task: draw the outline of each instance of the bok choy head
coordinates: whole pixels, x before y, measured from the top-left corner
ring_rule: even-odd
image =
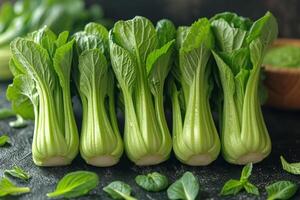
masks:
[[[11,44],[12,58],[10,62],[10,67],[15,77],[13,83],[8,87],[7,94],[8,99],[12,102],[12,106],[16,113],[26,118],[35,118],[35,125],[32,148],[32,153],[35,164],[42,166],[54,166],[70,164],[73,159],[78,153],[78,146],[79,142],[76,124],[74,118],[71,99],[70,88],[70,75],[74,40],[68,41],[69,33],[63,32],[57,36],[49,28],[45,27],[30,34],[24,38],[17,38]]]
[[[171,137],[167,125],[164,113],[164,98],[163,93],[165,80],[170,70],[173,58],[173,54],[175,33],[175,26],[168,20],[162,20],[158,22],[156,28],[153,25],[148,19],[139,16],[127,21],[118,21],[114,26],[109,35],[110,55],[113,68],[115,74],[122,92],[125,106],[125,121],[124,140],[126,153],[130,159],[138,165],[152,165],[160,163],[166,160],[169,156],[172,146]]]
[[[117,163],[123,152],[123,143],[119,132],[115,110],[114,92],[115,88],[115,84],[114,77],[109,60],[108,43],[108,31],[102,25],[94,23],[90,23],[85,26],[84,31],[79,32],[74,35],[76,43],[78,58],[78,65],[74,68],[75,80],[82,103],[83,109],[83,117],[80,144],[80,153],[87,163],[96,166],[110,166]]]
[[[272,14],[268,12],[261,18],[254,22],[232,13],[221,13],[212,18],[211,22],[216,40],[216,47],[213,53],[219,73],[219,77],[221,84],[221,92],[218,97],[223,96],[221,111],[221,127],[223,155],[226,160],[231,163],[244,165],[251,162],[253,163],[258,162],[265,158],[271,152],[271,143],[261,110],[260,105],[260,99],[258,92],[260,79],[261,67],[265,53],[267,48],[277,36],[278,29],[276,20]]]
[[[209,101],[210,99],[213,83],[211,74],[212,70],[211,57],[211,50],[214,44],[214,40],[208,18],[203,18],[195,22],[189,27],[179,27],[177,34],[177,44],[179,52],[179,61],[173,71],[176,81],[171,82],[170,89],[172,99],[173,115],[173,146],[176,157],[182,162],[186,164],[195,166],[208,165],[218,157],[220,150],[220,140],[213,120]]]

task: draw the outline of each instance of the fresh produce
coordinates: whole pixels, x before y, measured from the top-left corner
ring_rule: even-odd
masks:
[[[11,56],[9,48],[9,43],[18,36],[23,36],[30,32],[34,31],[46,25],[52,29],[55,33],[59,33],[65,30],[74,31],[82,27],[82,24],[87,23],[89,20],[98,21],[103,17],[100,6],[94,5],[88,10],[85,9],[84,1],[82,0],[17,0],[14,4],[9,1],[4,1],[4,3],[0,9],[0,80],[6,80],[11,78],[11,74],[8,67],[9,60]]]
[[[76,86],[83,108],[83,117],[80,144],[81,155],[87,163],[96,166],[111,166],[118,162],[123,152],[123,144],[116,115],[117,105],[121,105],[125,114],[124,145],[128,158],[138,165],[156,165],[168,159],[173,145],[176,157],[183,163],[196,166],[208,165],[218,157],[221,147],[211,110],[211,105],[216,105],[219,110],[222,149],[224,157],[228,162],[239,165],[261,161],[271,152],[271,142],[263,118],[260,106],[260,74],[262,62],[268,46],[277,36],[277,22],[270,12],[255,22],[232,13],[224,13],[218,14],[210,20],[203,18],[198,20],[189,27],[179,27],[177,32],[172,22],[168,20],[160,20],[155,27],[148,19],[139,16],[127,21],[118,21],[109,33],[103,25],[95,23],[88,23],[83,31],[75,33],[70,41],[68,32],[64,32],[56,36],[47,26],[22,38],[17,38],[10,44],[13,57],[10,62],[10,68],[15,77],[13,83],[8,87],[7,96],[18,119],[12,126],[23,126],[26,119],[35,119],[35,127],[32,150],[35,164],[42,166],[68,165],[76,155],[79,141],[72,108],[71,87]],[[173,121],[173,142],[166,121],[164,106],[167,88],[172,101]]]
[[[152,165],[160,163],[168,159],[172,146],[172,140],[169,132],[164,113],[163,98],[164,83],[170,69],[172,62],[172,56],[174,44],[175,32],[174,24],[166,19],[158,22],[156,29],[149,20],[143,17],[136,17],[127,21],[118,21],[110,32],[109,39],[111,62],[117,79],[123,95],[125,110],[125,121],[124,142],[127,155],[136,165]]]
[[[210,97],[213,87],[213,83],[211,74],[212,70],[211,55],[211,50],[214,45],[214,41],[209,21],[205,17],[195,22],[189,27],[179,27],[177,35],[177,43],[179,51],[179,62],[173,72],[177,82],[173,83],[172,81],[170,90],[171,92],[173,112],[173,146],[176,157],[182,162],[186,164],[195,166],[208,165],[218,157],[220,150],[220,141],[213,119],[210,107]]]
[[[9,174],[9,175],[20,179],[23,180],[27,181],[28,180],[32,177],[31,176],[21,168],[17,166],[14,166],[13,168],[9,170],[5,170],[4,172],[5,174]]]
[[[286,171],[292,174],[299,175],[300,175],[300,162],[295,163],[291,163],[287,162],[283,156],[280,156],[281,164],[282,164],[282,168]]]
[[[298,187],[295,183],[288,181],[279,181],[265,187],[268,195],[267,200],[285,200],[289,199],[294,196],[298,189]]]
[[[5,177],[0,180],[0,197],[2,197],[8,195],[18,195],[31,192],[29,187],[19,187],[17,186],[8,179],[8,178]]]
[[[220,195],[224,196],[231,195],[235,195],[237,194],[244,189],[247,193],[253,194],[255,195],[259,195],[259,191],[257,187],[251,183],[248,180],[251,175],[253,166],[251,162],[250,164],[247,164],[243,169],[241,175],[240,180],[231,179],[225,183],[220,194]]]
[[[35,121],[35,125],[32,148],[32,154],[35,164],[41,166],[57,166],[70,164],[74,157],[77,155],[79,142],[77,128],[74,117],[71,99],[70,84],[71,68],[74,40],[68,42],[68,32],[63,32],[57,37],[49,28],[45,27],[32,33],[25,38],[17,38],[11,44],[11,49],[13,56],[10,65],[15,77],[13,83],[7,88],[7,97],[12,102],[12,106],[15,112],[23,117],[34,117]]]
[[[75,81],[81,98],[83,109],[83,117],[80,144],[80,152],[85,161],[91,165],[104,167],[113,165],[117,163],[123,152],[123,143],[120,135],[116,116],[114,95],[115,85],[114,76],[109,62],[108,41],[108,31],[101,24],[91,23],[85,26],[84,31],[79,32],[74,35],[76,42],[78,58],[78,64],[75,68]]]
[[[73,172],[69,173],[62,178],[59,182],[54,192],[48,193],[47,196],[51,198],[63,197],[66,198],[73,198],[85,195],[95,188],[96,188],[99,183],[99,179],[98,175],[92,172],[86,171],[75,171],[77,172]]]
[[[273,67],[280,67],[295,68],[300,67],[300,47],[289,45],[282,45],[284,46],[273,47],[268,50],[263,61],[264,66],[265,65],[269,65]]]
[[[147,191],[153,192],[157,192],[161,191],[165,189],[169,186],[169,182],[167,177],[157,172],[153,172],[146,175],[139,175],[135,178],[135,182],[141,187]]]
[[[200,189],[198,179],[190,172],[185,172],[181,178],[172,184],[170,186],[167,191],[168,198],[172,200],[182,199],[183,200],[195,200],[197,197]]]
[[[137,199],[131,196],[131,191],[132,191],[131,187],[127,184],[121,181],[115,181],[111,183],[102,189],[104,190],[103,191],[107,193],[112,199],[116,199],[133,200],[137,200]]]
[[[216,40],[215,49],[213,52],[214,57],[217,64],[218,76],[217,82],[220,87],[217,98],[219,103],[219,113],[221,124],[220,130],[223,156],[228,163],[243,165],[251,162],[256,163],[268,156],[271,150],[271,141],[262,115],[258,90],[259,88],[261,67],[267,48],[277,36],[278,29],[276,20],[270,12],[266,13],[263,17],[254,22],[242,17],[240,17],[235,14],[226,12],[218,14],[211,19],[212,29]]]
[[[9,139],[9,136],[5,134],[4,134],[0,136],[0,147],[6,145],[4,144],[8,143]]]

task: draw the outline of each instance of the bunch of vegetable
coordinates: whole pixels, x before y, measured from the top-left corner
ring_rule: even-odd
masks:
[[[228,162],[235,164],[246,164],[250,162],[258,162],[267,157],[271,150],[271,143],[261,110],[260,105],[259,87],[261,67],[267,48],[273,41],[277,37],[278,29],[276,20],[272,14],[268,12],[261,18],[254,22],[246,18],[240,17],[232,13],[224,13],[218,14],[211,19],[211,23],[216,42],[213,54],[217,64],[220,89],[221,92],[217,95],[219,106],[219,111],[221,123],[220,131],[221,131],[222,148],[223,156]]]
[[[6,0],[1,7],[0,12],[0,80],[5,80],[11,78],[11,74],[8,67],[8,61],[11,56],[9,48],[9,43],[18,36],[23,36],[30,32],[34,31],[46,25],[52,29],[55,33],[59,33],[65,30],[74,31],[81,27],[90,20],[100,20],[103,16],[100,7],[94,5],[89,11],[85,9],[83,0],[18,0],[13,4]]]
[[[135,17],[134,19],[126,21],[118,21],[110,32],[109,40],[111,61],[114,71],[123,95],[125,110],[125,121],[124,142],[127,155],[130,159],[138,165],[152,165],[160,163],[168,159],[170,153],[172,148],[172,142],[168,127],[166,122],[163,103],[164,87],[164,83],[170,69],[172,62],[172,56],[175,39],[175,28],[171,21],[163,20],[158,22],[156,28],[152,24],[149,20],[143,17]]]
[[[195,22],[189,27],[179,27],[177,35],[177,41],[179,52],[179,61],[173,71],[177,83],[171,82],[170,87],[173,112],[173,146],[176,157],[182,162],[189,165],[208,165],[218,157],[220,150],[220,141],[213,119],[209,102],[211,93],[213,86],[213,82],[211,74],[212,70],[211,54],[211,50],[214,46],[214,40],[208,18],[203,18]]]
[[[114,77],[109,60],[108,43],[108,31],[102,25],[94,23],[90,23],[85,26],[84,31],[79,32],[74,35],[76,42],[78,62],[74,68],[75,82],[79,92],[83,108],[83,115],[82,128],[80,142],[80,149],[81,155],[89,164],[97,166],[110,166],[117,163],[123,152],[123,143],[120,135],[116,116],[114,94],[115,86]]]
[[[7,88],[7,97],[12,102],[12,106],[15,111],[23,117],[35,119],[35,126],[32,147],[32,154],[35,164],[42,166],[54,166],[70,164],[74,157],[77,155],[79,142],[77,127],[75,122],[72,105],[71,98],[70,82],[74,40],[68,41],[69,36],[69,32],[63,32],[57,36],[49,28],[45,27],[30,34],[25,38],[17,38],[11,44],[12,58],[10,62],[11,69],[15,77],[13,83]]]

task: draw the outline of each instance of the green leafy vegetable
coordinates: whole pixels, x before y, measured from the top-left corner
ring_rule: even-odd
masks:
[[[135,179],[136,182],[139,186],[148,191],[154,192],[158,192],[163,190],[167,188],[169,184],[168,178],[165,176],[157,172],[153,172],[146,175],[138,175]]]
[[[182,162],[186,164],[196,166],[203,165],[207,165],[214,161],[218,156],[220,151],[220,141],[213,119],[209,101],[213,85],[211,77],[212,65],[209,61],[211,54],[211,49],[214,43],[213,37],[208,19],[202,18],[197,21],[185,30],[184,37],[181,32],[184,29],[179,29],[177,37],[179,52],[179,63],[174,70],[175,77],[177,80],[177,84],[171,83],[171,92],[173,112],[173,146],[176,157]]]
[[[24,118],[34,116],[35,121],[35,125],[32,148],[32,153],[35,164],[42,166],[54,166],[70,164],[74,157],[77,155],[79,142],[77,128],[74,117],[71,99],[70,79],[74,40],[68,42],[68,32],[64,32],[57,36],[45,26],[44,28],[34,32],[25,38],[17,38],[11,44],[11,48],[13,57],[10,63],[15,75],[14,82],[7,88],[7,98],[12,102],[12,106],[15,112]]]
[[[213,53],[217,66],[218,71],[217,82],[221,82],[220,91],[217,97],[220,103],[219,110],[221,122],[221,144],[224,158],[230,163],[243,165],[251,162],[256,163],[268,156],[271,150],[271,142],[263,117],[260,106],[259,92],[260,77],[261,67],[265,53],[268,47],[277,36],[278,30],[276,19],[269,11],[264,16],[253,23],[245,19],[234,14],[224,13],[218,15],[211,20],[212,27],[216,40],[215,49]]]
[[[264,59],[263,64],[267,65],[271,65],[273,67],[300,67],[300,47],[288,45],[283,45],[285,46],[280,46],[271,48],[268,50]]]
[[[28,125],[28,121],[25,120],[22,116],[18,115],[17,114],[17,119],[14,121],[9,122],[9,126],[15,128],[23,128],[27,126]]]
[[[253,194],[255,195],[259,195],[259,191],[257,187],[251,183],[248,180],[251,175],[252,170],[253,166],[252,163],[250,163],[243,168],[241,175],[240,180],[237,180],[231,179],[225,183],[221,191],[220,195],[224,196],[231,195],[235,195],[237,194],[244,189],[245,189],[247,193]]]
[[[24,36],[28,33],[41,28],[46,25],[56,33],[66,30],[72,31],[73,32],[83,27],[83,24],[87,23],[87,21],[97,21],[106,22],[100,18],[103,18],[103,13],[99,5],[89,5],[90,9],[86,9],[83,0],[66,0],[62,1],[58,0],[18,0],[13,4],[7,0],[0,8],[0,80],[7,80],[13,77],[9,70],[8,65],[11,54],[9,50],[9,43],[17,37]]]
[[[116,164],[122,155],[123,151],[123,143],[120,135],[116,116],[114,96],[115,87],[115,83],[111,67],[109,63],[108,52],[108,31],[101,24],[91,23],[86,26],[84,31],[75,34],[76,41],[79,58],[78,57],[79,62],[78,67],[75,72],[76,79],[76,83],[81,99],[83,107],[83,117],[80,148],[81,155],[87,163],[97,166],[110,166]]]
[[[285,160],[283,156],[280,156],[281,164],[282,164],[282,168],[286,171],[292,174],[299,175],[300,175],[300,162],[298,163],[289,163]]]
[[[176,199],[189,200],[195,200],[199,192],[199,183],[196,177],[190,172],[185,172],[183,176],[169,187],[167,191],[168,197],[170,199]]]
[[[279,181],[265,187],[268,194],[267,200],[285,200],[289,199],[294,196],[298,189],[298,186],[295,184],[289,181]]]
[[[8,174],[12,176],[26,181],[30,179],[31,177],[30,175],[21,168],[17,166],[14,166],[13,169],[7,170],[4,171],[5,174]]]
[[[6,119],[12,117],[14,117],[16,115],[14,111],[11,109],[6,108],[2,108],[1,110],[0,108],[0,120]]]
[[[139,16],[127,21],[118,21],[114,26],[110,33],[109,43],[112,66],[122,92],[125,108],[125,120],[124,141],[127,157],[138,165],[152,165],[160,163],[166,160],[169,156],[172,146],[172,142],[165,118],[163,102],[164,98],[163,94],[164,84],[172,63],[175,29],[173,24],[167,20],[160,21],[155,29],[153,25],[148,19]],[[174,34],[169,33],[174,30]]]
[[[136,200],[136,198],[132,197],[131,194],[131,187],[127,184],[123,182],[119,181],[114,181],[102,189],[108,194],[109,194],[112,199],[117,199],[132,200]]]
[[[0,137],[0,147],[5,145],[9,140],[9,136],[5,134],[1,136]]]
[[[47,196],[52,198],[56,197],[73,198],[85,195],[93,189],[99,184],[99,180],[98,175],[92,172],[84,171],[75,171],[77,172],[73,172],[69,173],[62,178],[59,182],[54,192],[48,193]]]
[[[5,177],[0,180],[0,197],[2,197],[8,195],[19,195],[24,193],[28,193],[30,192],[30,188],[26,187],[19,187],[12,183],[8,178]]]

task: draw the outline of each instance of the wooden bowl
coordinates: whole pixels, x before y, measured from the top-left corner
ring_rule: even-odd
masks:
[[[265,67],[266,78],[264,82],[267,88],[268,92],[268,98],[267,105],[278,108],[289,109],[300,109],[300,68],[289,68],[277,66],[276,67],[267,65]],[[300,47],[300,40],[296,39],[288,39],[282,38],[284,39],[279,39],[274,42],[273,47],[287,45],[292,45]]]

